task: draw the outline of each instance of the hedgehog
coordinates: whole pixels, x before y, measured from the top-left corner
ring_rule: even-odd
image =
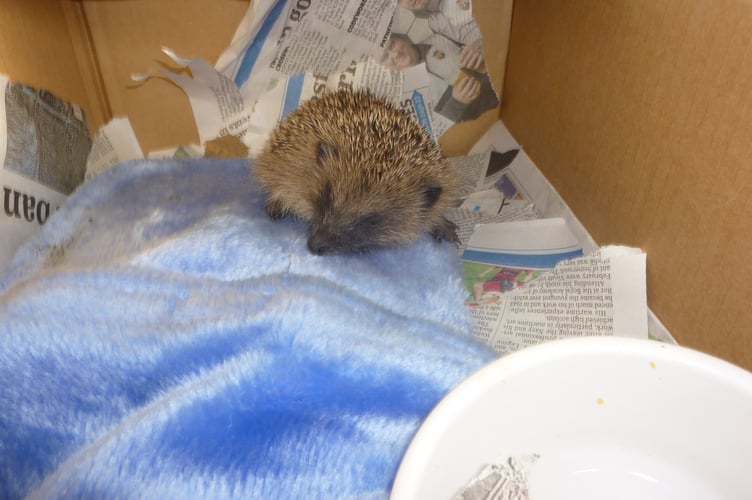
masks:
[[[307,101],[287,115],[272,133],[253,163],[252,171],[266,197],[266,213],[274,220],[290,215],[310,223],[310,235],[306,245],[312,254],[362,253],[376,248],[407,245],[429,232],[438,240],[458,241],[455,225],[444,217],[447,210],[456,205],[460,186],[459,178],[425,128],[407,112],[398,108],[390,102],[367,91],[340,90],[326,92]]]

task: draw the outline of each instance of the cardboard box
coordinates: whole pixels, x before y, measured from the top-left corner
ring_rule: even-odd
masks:
[[[595,0],[523,0],[474,0],[473,8],[484,35],[488,68],[503,97],[501,108],[451,130],[441,143],[447,155],[463,154],[499,116],[600,244],[615,243],[641,247],[648,253],[648,304],[679,342],[752,369],[752,233],[750,229],[752,169],[745,168],[752,160],[752,64],[749,57],[752,26],[752,3],[729,0],[617,0],[606,2]],[[113,116],[127,114],[145,151],[198,140],[187,99],[170,83],[156,78],[136,87],[129,74],[172,63],[158,51],[163,44],[182,54],[202,57],[212,63],[228,44],[248,4],[247,0],[121,1],[42,0],[31,2],[0,0],[0,70],[23,82],[46,88],[86,109],[92,132]]]

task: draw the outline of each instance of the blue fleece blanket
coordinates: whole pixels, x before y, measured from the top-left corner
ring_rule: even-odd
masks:
[[[306,249],[307,225],[295,220],[270,221],[264,214],[262,197],[255,189],[243,160],[137,161],[116,167],[82,186],[19,253],[0,279],[0,497],[79,498],[385,498],[408,443],[424,417],[450,388],[494,357],[493,351],[471,339],[455,249],[427,238],[412,246],[347,256],[312,256]]]

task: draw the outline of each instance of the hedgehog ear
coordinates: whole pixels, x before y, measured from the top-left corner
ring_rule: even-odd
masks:
[[[317,163],[321,163],[324,159],[329,158],[335,157],[337,155],[337,151],[336,147],[330,144],[324,142],[320,142],[317,144],[316,157]]]
[[[422,192],[423,196],[423,207],[427,209],[433,206],[438,200],[443,190],[441,184],[437,183],[439,182],[428,180],[430,181],[424,181]]]

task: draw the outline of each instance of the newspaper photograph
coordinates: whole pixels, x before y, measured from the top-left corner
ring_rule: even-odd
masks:
[[[486,65],[481,32],[473,16],[471,2],[467,0],[399,0],[389,40],[381,55],[381,61],[387,68],[403,70],[422,64],[430,79],[434,105],[432,109],[439,136],[454,123],[475,119],[485,112],[498,106],[499,99],[490,79]]]
[[[0,176],[3,190],[3,210],[0,222],[0,266],[5,267],[21,244],[38,230],[66,199],[84,180],[86,159],[91,147],[91,143],[84,113],[77,105],[63,101],[45,90],[33,88],[22,83],[12,82],[8,76],[0,74],[0,86],[3,90],[3,97],[0,101]]]

